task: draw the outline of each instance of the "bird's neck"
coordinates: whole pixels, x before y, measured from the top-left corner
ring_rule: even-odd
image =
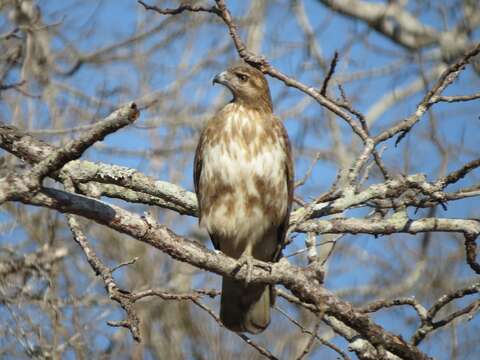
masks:
[[[273,109],[272,102],[269,94],[255,99],[238,97],[234,96],[232,103],[238,106],[249,110],[256,111],[262,114],[273,114]]]

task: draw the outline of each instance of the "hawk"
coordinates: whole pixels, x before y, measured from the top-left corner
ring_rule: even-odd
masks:
[[[236,259],[256,259],[269,262],[279,260],[288,227],[293,195],[293,181],[294,177],[291,148],[287,133],[281,121],[273,115],[272,102],[268,83],[262,72],[248,65],[241,65],[232,67],[216,76],[212,82],[227,86],[234,98],[208,121],[201,133],[194,160],[194,183],[199,205],[199,222],[208,232],[215,248]],[[250,284],[223,276],[220,316],[222,323],[231,330],[256,334],[264,330],[270,324],[270,309],[274,300],[271,286],[263,284]]]

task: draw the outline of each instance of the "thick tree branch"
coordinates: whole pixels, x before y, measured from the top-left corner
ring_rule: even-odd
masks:
[[[182,214],[195,215],[197,207],[196,198],[194,194],[174,184],[162,181],[157,181],[130,168],[78,160],[69,163],[61,171],[67,173],[74,183],[83,190],[91,192],[97,196],[104,195],[133,202],[138,202],[161,206],[178,212]],[[12,126],[0,123],[0,147],[27,162],[33,164],[40,162],[55,151],[55,147],[36,139],[28,134]],[[53,173],[53,177],[60,180],[57,173]]]
[[[398,202],[403,194],[408,194],[407,199],[411,199],[414,189],[429,189],[443,202],[451,199],[448,195],[439,191],[449,184],[457,181],[479,165],[479,160],[477,159],[433,183],[428,183],[423,175],[412,175],[406,178],[398,177],[384,183],[372,185],[357,193],[351,194],[346,193],[332,201],[314,204],[310,216],[305,217],[301,216],[305,210],[301,208],[293,212],[291,223],[299,225],[293,230],[303,232],[313,231],[319,233],[366,233],[376,235],[399,233],[408,233],[413,234],[430,231],[449,232],[458,232],[474,235],[478,234],[479,223],[475,220],[451,219],[425,219],[391,218],[387,220],[349,219],[314,220],[308,219],[342,212],[348,209],[368,204],[370,201],[391,198]],[[135,170],[123,167],[85,161],[72,161],[61,171],[67,173],[77,186],[89,186],[93,181],[95,195],[105,195],[133,202],[139,202],[168,208],[180,213],[195,216],[197,207],[195,195],[176,185],[162,181],[157,181]],[[0,124],[0,147],[31,163],[39,162],[56,149],[13,127]],[[411,205],[419,206],[419,200]],[[392,203],[388,201],[388,207],[392,207]]]
[[[24,203],[53,209],[85,217],[146,243],[166,253],[175,259],[224,276],[233,276],[239,280],[245,280],[248,271],[243,267],[239,269],[238,262],[220,253],[211,252],[201,245],[178,236],[164,226],[157,224],[148,218],[143,218],[115,206],[83,196],[52,189],[44,189],[30,199],[21,199]],[[282,284],[305,302],[313,304],[327,314],[333,315],[360,334],[376,347],[380,346],[400,357],[407,359],[428,359],[428,357],[399,337],[390,333],[371,321],[369,317],[356,311],[350,304],[339,299],[319,285],[315,269],[301,269],[294,266],[285,261],[273,264],[267,264],[254,260],[255,267],[252,274],[252,283],[259,282],[273,284]]]
[[[296,227],[295,231],[304,232],[313,232],[323,234],[339,234],[346,233],[355,234],[362,233],[376,235],[387,235],[395,233],[402,233],[415,234],[425,232],[457,232],[477,237],[480,233],[480,220],[453,219],[445,218],[426,218],[415,220],[402,216],[381,220],[373,220],[351,218],[347,219],[338,218],[330,220],[312,220],[306,221]]]
[[[76,140],[71,141],[61,148],[55,150],[35,165],[28,173],[20,175],[16,174],[10,174],[6,177],[0,180],[0,204],[7,200],[33,195],[40,188],[43,178],[49,174],[60,169],[68,162],[79,158],[82,154],[85,151],[96,142],[102,140],[107,135],[127,125],[136,120],[139,114],[136,105],[133,103],[128,106],[116,111],[104,120],[95,125],[92,129],[83,134]]]

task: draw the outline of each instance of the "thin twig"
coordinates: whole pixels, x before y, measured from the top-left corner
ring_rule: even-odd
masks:
[[[233,332],[237,335],[244,341],[255,349],[261,354],[267,358],[273,360],[278,360],[278,358],[274,356],[271,352],[255,342],[250,338],[244,334],[239,332]],[[194,298],[190,299],[195,305],[199,307],[205,311],[217,322],[219,326],[224,327],[219,317],[215,313],[214,311],[204,304],[198,300]]]
[[[345,359],[349,359],[349,357],[341,350],[336,346],[328,341],[318,336],[317,332],[321,323],[321,320],[317,320],[313,331],[311,331],[302,326],[299,322],[290,316],[287,312],[282,309],[277,305],[273,307],[278,311],[291,322],[300,329],[302,333],[307,334],[311,336],[309,343],[310,345],[306,347],[302,353],[301,353],[297,359],[301,359],[306,356],[311,349],[313,343],[312,339],[316,339],[322,344],[330,348],[339,354]]]
[[[337,65],[339,55],[337,51],[335,51],[334,56],[330,64],[330,66],[327,74],[323,82],[320,92],[321,95],[326,96],[327,88],[328,88],[328,84],[334,73]]]

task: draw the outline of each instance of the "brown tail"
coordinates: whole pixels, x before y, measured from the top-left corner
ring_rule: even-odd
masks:
[[[254,334],[262,332],[270,323],[270,311],[271,301],[270,286],[262,284],[252,284],[246,286],[244,282],[224,277],[222,283],[222,290],[220,316],[222,322],[224,326],[233,331],[240,332],[248,332]]]

